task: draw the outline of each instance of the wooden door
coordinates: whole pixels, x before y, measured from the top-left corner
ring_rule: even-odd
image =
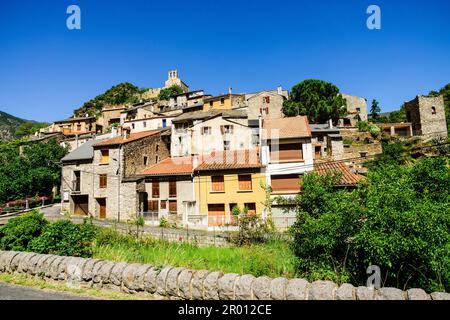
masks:
[[[77,215],[84,215],[84,216],[88,215],[88,196],[86,195],[81,195],[77,196],[73,196],[74,202],[74,214]]]
[[[219,226],[224,225],[225,221],[225,205],[223,204],[208,204],[208,225],[211,226]]]
[[[97,201],[99,205],[99,218],[101,219],[105,219],[106,217],[106,198],[98,198]]]

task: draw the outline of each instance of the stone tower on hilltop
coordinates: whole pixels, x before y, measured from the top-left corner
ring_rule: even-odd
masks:
[[[447,138],[447,128],[444,104],[444,100],[442,95],[434,97],[423,96],[419,95],[414,99],[405,103],[405,109],[408,121],[412,123],[413,131],[414,135],[421,136],[426,140],[440,137]]]
[[[168,74],[168,78],[165,82],[165,84],[164,88],[166,88],[170,87],[174,85],[179,85],[177,86],[181,87],[184,92],[189,92],[189,88],[178,76],[178,71],[176,70],[169,70]]]

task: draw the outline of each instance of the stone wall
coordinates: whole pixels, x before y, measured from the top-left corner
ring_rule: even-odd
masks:
[[[64,282],[73,287],[91,287],[128,293],[144,292],[149,293],[161,298],[183,300],[324,300],[450,300],[450,294],[439,292],[428,294],[421,289],[411,289],[404,291],[394,288],[382,288],[377,290],[367,287],[355,287],[349,284],[338,285],[330,281],[317,281],[310,283],[303,279],[270,278],[265,276],[255,277],[251,275],[227,274],[202,270],[169,267],[159,268],[151,265],[119,262],[31,253],[8,251],[0,251],[0,273],[15,273],[41,277],[48,281],[57,281]]]

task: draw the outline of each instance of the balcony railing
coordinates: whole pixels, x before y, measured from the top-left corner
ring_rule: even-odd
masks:
[[[72,192],[79,192],[81,191],[80,187],[81,185],[81,181],[78,179],[72,181]]]
[[[143,211],[145,212],[141,212],[141,216],[147,221],[155,222],[159,221],[159,215],[158,211]]]

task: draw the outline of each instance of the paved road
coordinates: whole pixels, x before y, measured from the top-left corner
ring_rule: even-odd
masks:
[[[92,298],[83,296],[44,290],[27,287],[23,286],[13,285],[0,282],[0,300],[92,300]]]

